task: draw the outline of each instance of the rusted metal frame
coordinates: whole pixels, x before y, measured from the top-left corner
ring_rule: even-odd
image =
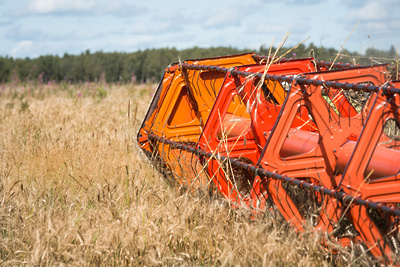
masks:
[[[383,175],[381,179],[375,179],[371,178],[372,171],[366,176],[368,166],[374,154],[379,148],[377,144],[382,137],[384,128],[384,122],[391,118],[395,119],[398,115],[399,103],[399,95],[392,95],[388,96],[379,92],[370,97],[374,97],[374,101],[367,118],[362,132],[357,142],[339,185],[348,193],[359,195],[371,202],[379,196],[384,196],[379,202],[386,203],[397,204],[399,198],[394,196],[398,193],[399,185],[396,178],[398,171],[390,175]],[[368,247],[368,250],[377,258],[382,258],[384,263],[394,264],[391,254],[397,250],[396,246],[385,238],[392,236],[396,240],[397,231],[398,224],[391,232],[389,227],[383,231],[364,207],[350,207],[350,217],[356,230],[360,233],[361,238]],[[386,218],[384,223],[389,223],[388,218]],[[393,162],[399,162],[395,158]]]
[[[322,94],[326,87],[316,86],[311,85],[307,86],[293,86],[289,97],[286,98],[284,113],[287,115],[279,119],[278,128],[274,127],[274,132],[270,133],[269,145],[264,158],[265,168],[271,171],[275,169],[279,173],[302,180],[306,178],[309,183],[316,183],[321,186],[331,189],[336,188],[333,180],[335,176],[335,157],[334,152],[337,148],[335,144],[341,144],[347,141],[347,136],[352,133],[352,129],[345,126],[342,133],[343,126],[340,126],[340,133],[331,132],[340,124],[340,116],[333,112],[331,114],[323,108],[327,103]],[[320,133],[321,133],[320,125],[324,134],[330,133],[339,142],[331,141],[331,139],[323,138],[318,142],[312,141],[316,145],[315,149],[308,149],[301,153],[297,153],[295,157],[291,158],[280,157],[283,147],[287,134],[290,133],[290,122],[295,116],[295,112],[302,106],[307,107]],[[326,80],[333,80],[357,83],[366,81],[364,76],[370,79],[368,73],[377,68],[373,67],[368,69],[355,69],[317,73],[325,77]],[[290,221],[302,232],[304,222],[298,222],[304,220],[298,205],[290,202],[292,198],[289,196],[280,209],[285,218]],[[326,207],[324,213],[320,213],[320,222],[321,228],[329,227],[328,233],[332,232],[334,224],[327,222],[333,222],[338,220],[337,214],[334,209]],[[285,188],[277,187],[279,182],[269,184],[276,184],[275,188],[270,187],[275,197],[274,199],[279,201],[280,196],[284,196],[286,192]],[[317,79],[316,73],[306,73],[307,77]],[[373,79],[373,84],[377,84],[383,82],[381,79]],[[322,167],[326,171],[318,172]],[[357,123],[358,127],[362,127],[361,123]],[[323,215],[329,213],[329,218]],[[330,109],[331,104],[325,107]],[[328,200],[333,203],[332,199],[326,198]],[[293,211],[299,211],[296,215]],[[380,65],[379,69],[384,69]],[[334,220],[331,216],[336,216]],[[298,145],[303,142],[297,142]]]
[[[245,90],[241,93],[236,92],[236,95],[240,96],[240,99],[247,103],[248,107],[254,105],[247,102],[249,101],[253,103],[254,98],[252,88],[260,86],[258,81],[257,83],[258,85],[254,82],[255,78],[255,74],[260,73],[264,73],[265,69],[265,66],[260,65],[256,64],[258,65],[236,66],[236,72],[241,70],[249,73],[253,73],[253,75],[243,77],[234,75],[234,79],[231,75],[227,75],[225,79],[233,79],[236,81],[236,87],[240,87],[239,91]],[[286,65],[282,64],[271,64],[268,70],[270,73],[291,75],[292,73],[295,74],[306,72],[309,70],[309,63],[312,60],[305,60],[303,59],[290,62]],[[256,182],[251,190],[257,195],[255,187],[260,188],[262,187]],[[258,158],[248,158],[249,154],[248,153],[245,157],[255,163],[257,162]],[[215,103],[214,107],[218,108],[222,107],[220,103]],[[235,154],[237,148],[235,144],[235,148],[233,153]],[[275,109],[277,104],[274,101]],[[224,92],[222,88],[220,93]],[[274,122],[275,118],[270,121]],[[244,97],[242,94],[248,95]],[[258,127],[254,125],[250,127]],[[240,143],[236,144],[240,147]],[[227,98],[227,95],[222,98]],[[275,82],[269,84],[276,84]],[[255,148],[258,152],[257,146]],[[211,121],[215,120],[215,116],[213,120]],[[206,130],[204,128],[204,133]],[[244,89],[245,86],[247,89]],[[232,157],[232,154],[229,155]],[[249,87],[252,89],[247,88]],[[253,138],[257,139],[256,137]]]
[[[373,92],[377,92],[381,89],[384,94],[400,94],[400,89],[393,86],[389,83],[385,85],[366,85],[354,83],[343,83],[334,81],[324,80],[317,80],[305,78],[300,76],[294,77],[282,75],[272,75],[266,74],[264,79],[274,81],[291,83],[294,79],[297,84],[320,86],[331,87],[336,89],[351,90],[358,91]],[[255,77],[261,78],[264,76],[263,73],[255,74],[251,72],[239,71],[235,70],[235,69],[209,65],[202,65],[182,64],[182,68],[186,68],[196,70],[210,70],[222,72],[227,73],[228,71],[230,75],[236,75],[244,77],[251,75],[255,75]]]
[[[252,156],[253,152],[258,152],[254,138],[247,133],[244,129],[241,129],[239,133],[233,137],[226,136],[223,140],[217,137],[219,130],[224,129],[224,119],[228,112],[229,107],[233,98],[236,94],[236,88],[238,85],[235,78],[225,76],[225,81],[217,97],[211,112],[203,129],[202,137],[200,139],[197,146],[202,147],[206,150],[210,150],[216,154],[220,153],[224,154],[228,154],[232,157],[243,157],[254,162],[258,157]],[[233,205],[242,204],[248,205],[251,201],[251,194],[254,193],[253,188],[246,192],[250,195],[249,197],[244,197],[241,191],[238,189],[235,176],[228,175],[228,174],[222,166],[227,163],[230,168],[229,162],[221,162],[213,158],[207,162],[207,170],[209,175],[217,186],[223,196],[231,200]],[[227,126],[228,132],[232,131],[236,122],[233,125]],[[252,153],[246,149],[251,148]],[[238,101],[242,101],[240,97]]]
[[[265,66],[257,64],[250,65],[236,66],[236,71],[243,70],[254,75],[243,77],[235,75],[233,76],[229,74],[225,76],[225,82],[229,80],[228,84],[232,84],[227,87],[222,87],[213,108],[215,112],[211,112],[210,116],[208,119],[203,132],[206,136],[214,136],[213,140],[215,141],[215,138],[218,126],[215,126],[216,120],[216,110],[221,110],[221,116],[224,116],[228,103],[225,101],[230,98],[232,94],[239,96],[238,89],[238,87],[242,88],[242,86],[249,86],[252,88],[257,85],[253,82],[256,73],[264,73],[265,69]],[[299,60],[293,61],[286,64],[271,64],[269,71],[272,73],[288,74],[290,70],[296,69],[297,71],[295,74],[306,72],[309,70],[308,64],[311,60],[306,61],[303,59]],[[213,160],[208,166],[210,167],[209,171],[210,177],[216,178],[215,182],[221,179],[221,186],[223,183],[223,186],[219,188],[224,196],[231,198],[237,198],[236,193],[230,194],[226,189],[231,189],[231,191],[235,187],[232,181],[223,175],[219,172],[218,163],[214,164],[217,160]],[[231,150],[232,149],[229,153],[230,157],[242,157],[249,159],[254,163],[258,160],[258,157],[254,158],[251,154],[253,153],[239,152],[240,150],[244,150],[249,151],[242,148],[243,144],[240,140],[239,136]],[[257,197],[258,198],[254,184],[250,191],[250,195],[254,193],[253,197],[243,198],[244,201],[250,201],[249,203]],[[297,64],[291,64],[298,62],[303,66],[307,66],[307,68],[302,68],[298,70],[297,69],[298,68]],[[210,125],[206,126],[206,125],[210,123],[210,118],[213,125],[210,129]],[[246,102],[244,98],[239,97],[240,100]],[[260,188],[260,186],[256,183],[255,187]],[[257,146],[253,149],[258,151]],[[274,101],[275,109],[277,104]],[[201,139],[205,142],[205,137]],[[257,143],[253,140],[255,146]],[[205,147],[209,147],[208,143]],[[231,140],[226,143],[231,143]],[[248,141],[253,139],[251,137]],[[251,88],[249,92],[252,92]],[[233,70],[232,68],[229,70]],[[276,83],[272,83],[276,85]],[[209,131],[213,131],[212,133]],[[210,145],[212,147],[211,142]]]
[[[332,62],[328,62],[320,60],[315,62],[318,68],[319,66],[319,68],[323,67],[335,69],[345,69],[357,67],[363,67],[363,65],[357,64],[356,65],[349,63],[335,62],[337,63]],[[280,58],[276,58],[268,56],[255,54],[251,56],[256,60],[260,60],[258,61],[265,60],[275,60],[278,62],[284,62],[289,61],[294,59],[290,58],[284,58],[286,57]]]
[[[316,63],[318,67],[324,67],[338,69],[346,69],[350,68],[359,67],[364,66],[359,64],[354,65],[350,63],[346,63],[338,62],[337,63],[321,61],[317,61]]]
[[[208,158],[213,157],[217,157],[221,160],[227,160],[239,167],[241,167],[265,177],[274,179],[300,186],[300,188],[307,189],[332,197],[336,198],[346,204],[355,204],[363,206],[395,216],[400,216],[400,210],[393,207],[390,207],[383,204],[366,200],[356,196],[354,196],[339,190],[331,189],[301,180],[283,175],[275,172],[271,172],[257,166],[219,155],[216,155],[211,152],[205,152],[204,150],[173,141],[169,139],[153,134],[149,134],[149,139],[150,139],[165,143],[177,149],[185,150],[200,157],[203,156]]]

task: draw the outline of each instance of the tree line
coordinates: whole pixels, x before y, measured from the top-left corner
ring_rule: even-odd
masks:
[[[274,54],[277,49],[262,46],[256,51],[226,47],[219,47],[203,48],[195,47],[188,49],[179,50],[172,48],[148,49],[131,53],[122,53],[116,52],[112,53],[100,52],[92,53],[88,50],[78,55],[65,54],[61,57],[56,55],[46,55],[35,58],[24,58],[0,57],[0,83],[6,83],[14,81],[36,81],[45,83],[50,82],[60,82],[67,81],[72,83],[86,81],[124,82],[122,83],[133,82],[139,83],[148,82],[159,82],[167,65],[180,60],[194,59],[251,52],[263,55]],[[330,61],[337,60],[350,63],[365,64],[388,62],[399,57],[393,45],[388,52],[371,48],[366,51],[364,55],[342,51],[337,59],[338,50],[331,48],[317,47],[312,43],[307,46],[302,44],[294,49],[284,47],[279,49],[277,56],[294,57],[305,57],[312,56],[319,60]]]

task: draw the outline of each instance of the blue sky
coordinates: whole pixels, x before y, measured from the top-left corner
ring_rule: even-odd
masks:
[[[211,0],[191,1],[185,0],[172,1],[148,0],[144,1],[112,0],[0,0],[0,56],[25,57],[33,58],[42,55],[80,54],[88,49],[92,52],[100,51],[109,52],[132,52],[149,48],[173,47],[180,49],[193,47],[228,46],[253,50],[263,46],[278,45],[286,33],[291,32],[285,46],[293,46],[309,37],[305,44],[313,43],[317,46],[331,47],[339,50],[356,25],[359,24],[343,46],[348,51],[363,53],[369,47],[388,50],[393,45],[396,49],[400,44],[400,0],[326,0],[235,0],[223,1]]]

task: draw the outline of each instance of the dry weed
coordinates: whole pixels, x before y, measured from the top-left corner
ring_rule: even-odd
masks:
[[[135,142],[135,137],[155,86],[113,86],[97,89],[97,85],[89,84],[79,86],[69,85],[5,87],[0,94],[0,265],[207,265],[321,266],[346,264],[355,258],[352,251],[341,251],[334,261],[320,245],[317,234],[311,232],[299,236],[282,221],[271,220],[269,216],[252,220],[248,212],[241,209],[234,211],[223,200],[203,194],[189,194],[169,186],[141,153]],[[368,258],[362,256],[357,264],[369,264]]]

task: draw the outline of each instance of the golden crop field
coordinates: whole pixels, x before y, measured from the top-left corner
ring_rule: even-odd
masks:
[[[0,84],[0,266],[24,265],[119,266],[211,265],[232,266],[312,266],[369,265],[374,262],[360,249],[345,250],[338,247],[338,255],[333,255],[321,247],[319,234],[311,230],[299,236],[281,219],[267,215],[252,219],[251,213],[243,208],[234,210],[220,196],[199,192],[191,193],[168,182],[153,168],[136,143],[136,134],[156,86],[152,84],[136,85],[125,85],[93,83],[77,84]]]

